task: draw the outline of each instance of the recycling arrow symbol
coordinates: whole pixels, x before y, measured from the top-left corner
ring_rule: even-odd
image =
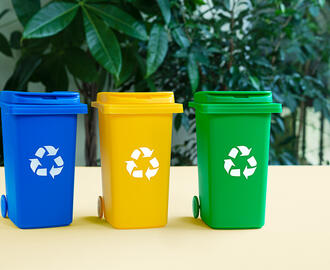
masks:
[[[33,172],[34,173],[39,176],[46,176],[49,174],[53,179],[62,172],[62,171],[64,167],[64,162],[61,156],[57,156],[57,154],[59,150],[59,148],[55,148],[54,146],[42,146],[44,147],[39,147],[34,156],[34,158],[30,159],[29,158],[30,163],[30,167]],[[54,157],[53,162],[54,160],[54,163],[50,169],[49,169],[42,167],[42,164],[40,160],[44,158],[46,153],[48,154],[45,156]]]
[[[126,161],[125,160],[126,165],[126,169],[131,176],[135,178],[143,178],[144,174],[150,182],[150,179],[156,175],[159,169],[159,163],[156,157],[152,158],[154,150],[150,150],[149,148],[145,147],[141,147],[139,148],[134,150],[131,155],[132,160]],[[151,158],[149,161],[150,166],[145,170],[139,169],[135,162],[140,158]]]
[[[257,162],[254,156],[250,156],[250,153],[252,149],[245,146],[236,146],[238,147],[233,147],[230,151],[228,155],[230,158],[224,160],[224,168],[228,174],[234,177],[240,177],[241,175],[241,169],[237,168],[235,168],[236,166],[234,163],[233,159],[237,159],[236,158],[239,152],[240,156],[247,157],[248,157],[247,162],[249,166],[246,165],[243,171],[243,174],[246,179],[254,174],[255,171],[257,167]]]

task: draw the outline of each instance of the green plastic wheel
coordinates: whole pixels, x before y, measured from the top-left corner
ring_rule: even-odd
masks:
[[[199,208],[200,210],[199,200],[197,196],[194,196],[192,202],[193,214],[194,218],[198,218],[199,216]]]

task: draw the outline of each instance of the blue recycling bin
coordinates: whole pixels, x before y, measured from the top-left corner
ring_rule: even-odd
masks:
[[[20,228],[34,228],[53,227],[69,225],[72,221],[75,161],[77,114],[87,114],[87,105],[80,103],[80,93],[68,92],[38,93],[9,91],[1,91],[0,96],[3,142],[6,188],[6,195],[1,196],[1,212],[3,217],[8,216],[13,223]]]

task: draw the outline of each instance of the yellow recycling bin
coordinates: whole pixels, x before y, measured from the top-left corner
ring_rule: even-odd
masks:
[[[183,105],[174,103],[174,96],[172,92],[125,93],[111,92],[103,92],[97,94],[97,101],[92,103],[92,106],[98,108],[102,174],[103,197],[99,196],[99,216],[104,217],[113,227],[122,229],[160,227],[165,226],[167,222],[168,204],[169,175],[171,151],[172,117],[173,113],[183,113]]]

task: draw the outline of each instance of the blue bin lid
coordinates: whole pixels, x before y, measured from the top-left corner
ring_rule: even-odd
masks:
[[[0,91],[0,105],[7,113],[16,114],[83,114],[87,113],[87,105],[80,103],[80,94],[76,92],[56,92],[46,93],[32,92],[10,91]]]

